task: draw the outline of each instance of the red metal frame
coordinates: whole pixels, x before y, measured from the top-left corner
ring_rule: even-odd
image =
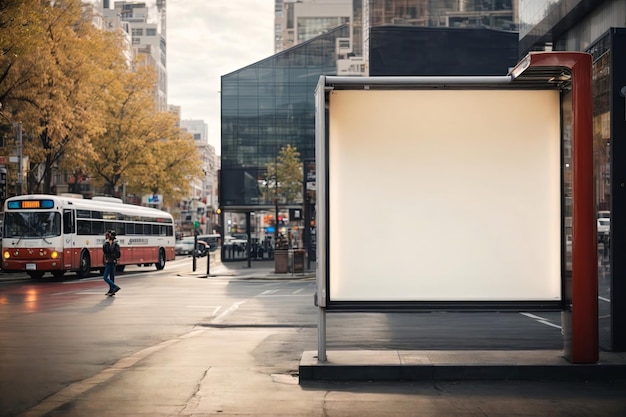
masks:
[[[572,93],[572,108],[573,194],[572,269],[571,298],[572,305],[571,318],[571,351],[567,349],[565,353],[567,359],[574,363],[595,363],[599,360],[598,291],[598,282],[595,213],[595,201],[593,175],[592,82],[592,60],[590,54],[577,52],[540,52],[529,54],[530,63],[528,68],[546,66],[567,68],[571,71]]]

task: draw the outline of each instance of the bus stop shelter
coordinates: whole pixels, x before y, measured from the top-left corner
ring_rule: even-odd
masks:
[[[321,76],[316,92],[316,144],[318,255],[316,304],[318,308],[318,362],[326,362],[326,313],[358,311],[372,312],[426,310],[467,311],[560,311],[562,315],[564,356],[571,364],[590,364],[598,362],[598,290],[595,213],[593,186],[591,64],[590,54],[573,52],[537,52],[528,55],[504,76],[474,77],[347,77]],[[390,219],[401,220],[410,256],[402,259],[394,258],[396,231],[390,227]],[[356,242],[364,242],[373,229],[382,245],[377,245],[377,256],[364,258]],[[375,216],[363,208],[365,198],[385,209]]]

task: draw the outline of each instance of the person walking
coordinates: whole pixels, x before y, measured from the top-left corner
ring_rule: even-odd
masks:
[[[108,296],[112,296],[120,290],[120,287],[115,284],[115,273],[116,265],[120,256],[120,249],[119,245],[116,241],[116,231],[107,231],[105,235],[106,240],[103,246],[103,253],[105,266],[104,270],[103,279],[109,286],[109,291],[105,294]]]

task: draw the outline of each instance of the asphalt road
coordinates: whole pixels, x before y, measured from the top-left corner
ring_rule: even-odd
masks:
[[[3,276],[0,285],[0,417],[15,416],[46,403],[46,399],[76,383],[101,375],[114,364],[139,356],[149,359],[154,348],[198,331],[206,331],[224,338],[245,330],[264,334],[255,343],[252,355],[255,369],[262,369],[262,374],[295,376],[302,352],[317,349],[317,311],[313,304],[314,280],[246,280],[229,277],[201,278],[190,273],[191,258],[184,258],[170,263],[161,272],[150,268],[129,268],[116,279],[122,289],[115,297],[105,297],[107,286],[99,276],[78,280],[69,276],[61,281],[32,281],[19,276]],[[532,314],[508,313],[436,313],[384,314],[342,313],[328,315],[327,347],[331,349],[559,349],[563,346],[558,313]],[[348,399],[360,393],[376,393],[376,398],[366,397],[378,406],[396,397],[409,404],[415,401],[414,385],[329,384],[325,385],[313,384],[310,389],[343,393]],[[85,415],[82,410],[89,410],[87,399],[77,397],[72,404],[76,408],[72,413],[61,409],[52,414],[24,414],[29,415]],[[471,396],[474,389],[468,385],[440,384],[452,395]],[[223,352],[206,352],[218,355],[220,364],[238,363],[240,352],[227,350]],[[516,389],[530,392],[535,388],[524,384],[513,384],[506,388],[509,397]],[[608,390],[608,400],[614,401],[614,387],[584,387],[576,389]],[[339,405],[342,412],[310,415],[357,415]],[[420,388],[423,395],[437,395],[430,386]],[[469,414],[459,413],[454,415],[508,415],[483,413],[474,410]],[[555,398],[566,398],[564,387],[553,387],[562,391]],[[167,364],[186,359],[170,356]],[[257,415],[272,415],[269,409]],[[129,397],[143,393],[127,392]],[[372,415],[385,415],[381,409]],[[394,415],[420,415],[400,412]],[[484,389],[495,389],[487,384]]]

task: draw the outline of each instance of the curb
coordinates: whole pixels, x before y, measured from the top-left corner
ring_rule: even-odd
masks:
[[[176,275],[180,277],[211,278],[225,278],[247,280],[298,280],[315,279],[316,275],[314,274],[303,274],[299,275],[283,274],[266,274],[262,275],[256,274],[238,274],[234,273],[230,274],[222,274],[218,273],[214,274],[198,273],[179,274]]]

